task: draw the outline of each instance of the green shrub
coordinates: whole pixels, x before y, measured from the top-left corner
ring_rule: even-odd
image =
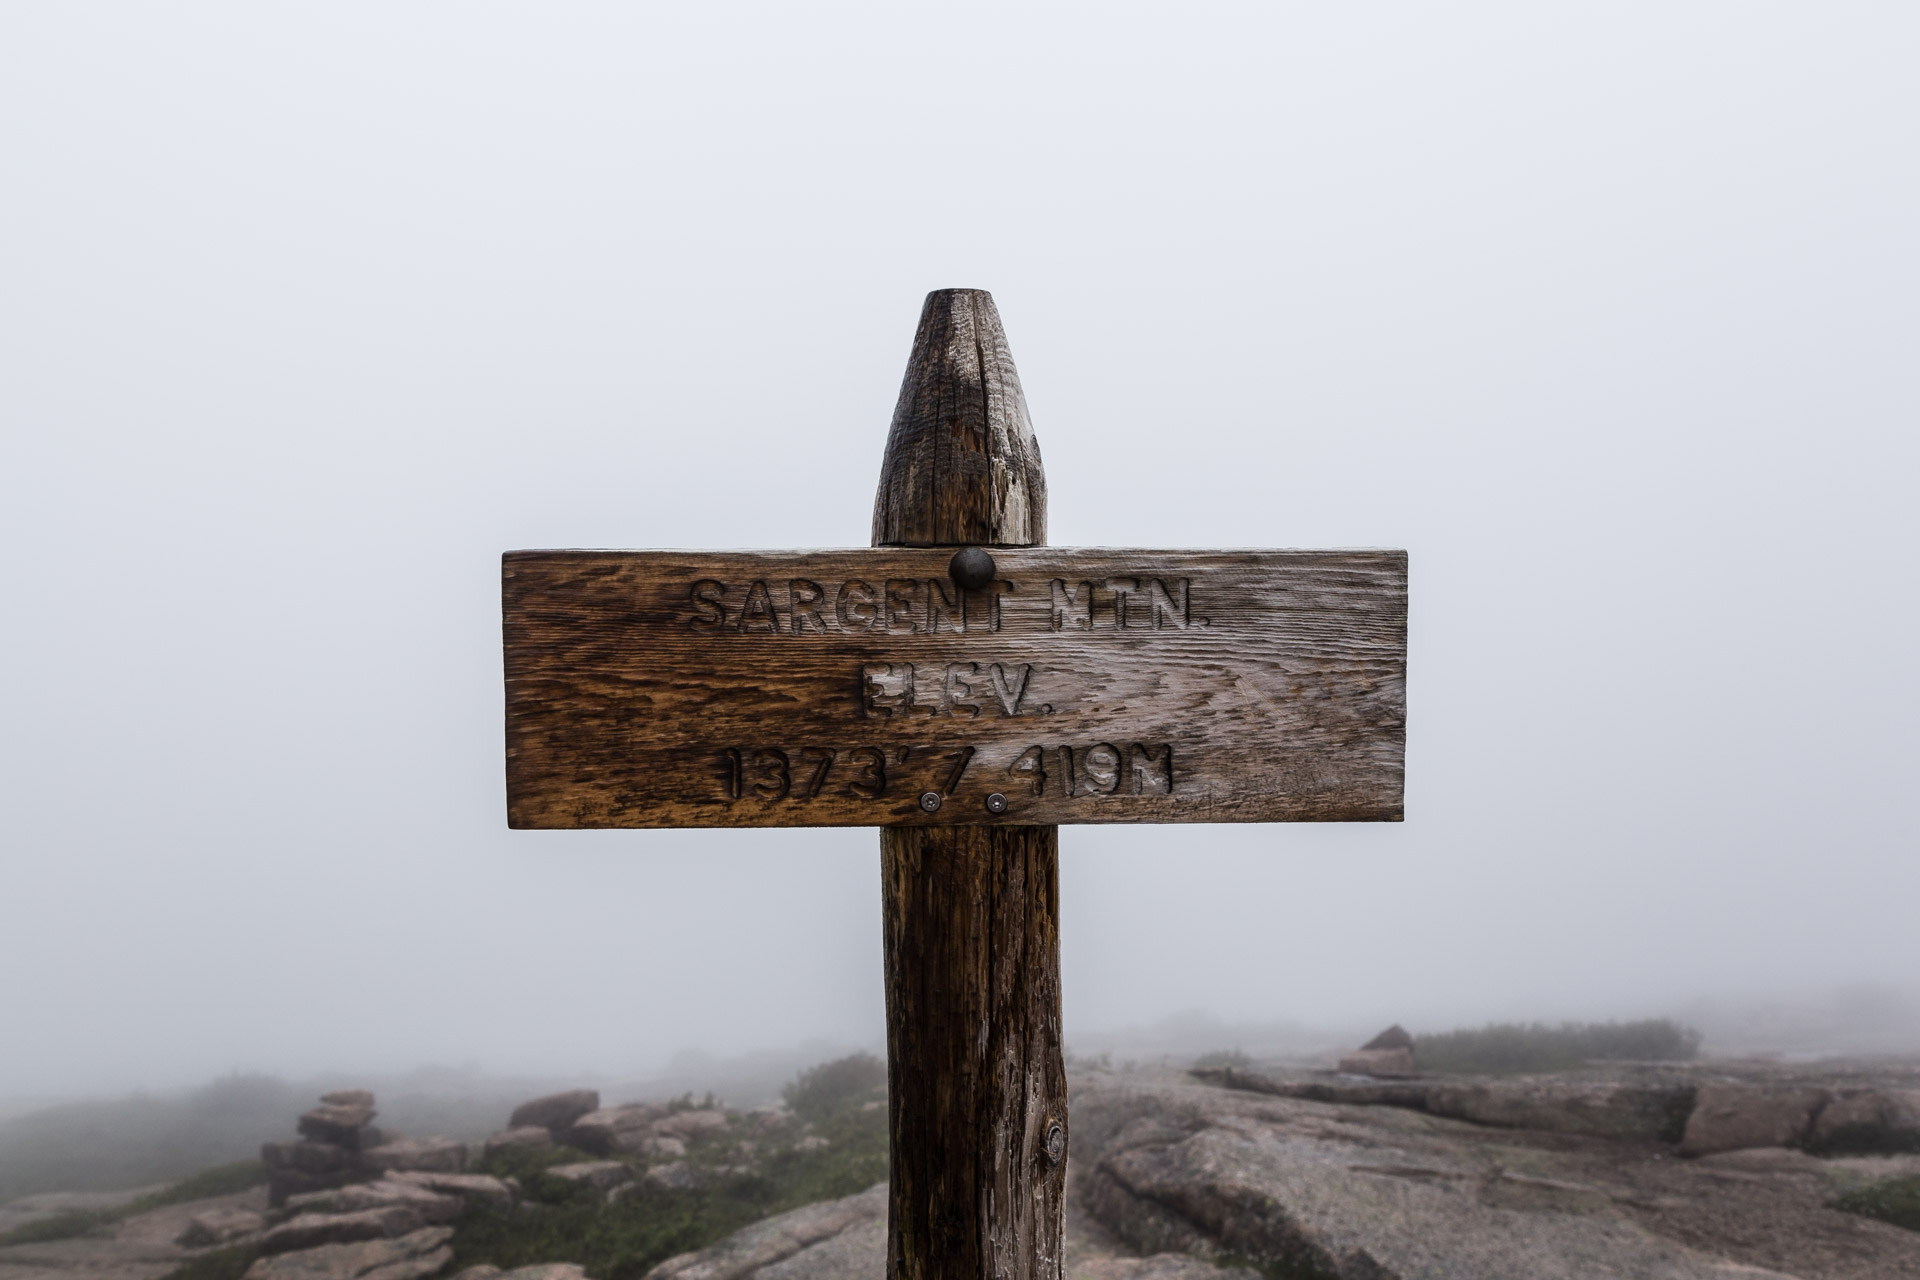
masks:
[[[1920,1233],[1920,1175],[1907,1175],[1877,1182],[1839,1196],[1831,1202],[1832,1207],[1843,1211],[1873,1218]]]
[[[1697,1055],[1700,1033],[1665,1018],[1622,1023],[1580,1024],[1490,1024],[1484,1027],[1416,1037],[1414,1045],[1415,1062],[1420,1071],[1437,1074],[1504,1074],[1567,1070],[1595,1061],[1684,1061]]]
[[[796,1114],[812,1119],[831,1113],[840,1104],[884,1088],[887,1082],[886,1064],[874,1055],[863,1052],[818,1065],[803,1072],[783,1089],[783,1098]]]

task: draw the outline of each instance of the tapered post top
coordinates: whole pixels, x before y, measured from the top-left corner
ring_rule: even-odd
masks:
[[[926,298],[888,437],[873,517],[872,545],[1043,545],[1046,540],[1046,493],[1042,463],[1019,380],[993,298],[985,290],[948,289],[931,292]]]

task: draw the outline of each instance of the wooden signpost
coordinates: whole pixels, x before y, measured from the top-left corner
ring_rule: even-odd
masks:
[[[1406,554],[1396,551],[1197,551],[1045,548],[1045,480],[1018,379],[989,294],[948,289],[928,295],[883,461],[871,549],[776,552],[511,551],[503,559],[508,814],[514,828],[880,825],[882,837],[891,1140],[890,1280],[1059,1277],[1067,1112],[1059,1014],[1057,823],[1400,820],[1405,714]]]

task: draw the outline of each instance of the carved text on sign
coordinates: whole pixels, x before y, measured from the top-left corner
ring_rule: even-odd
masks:
[[[1033,672],[1032,664],[881,662],[862,666],[863,709],[868,718],[883,719],[916,714],[976,717],[989,710],[1008,717],[1020,715]],[[1027,713],[1052,714],[1051,704],[1042,704]]]
[[[518,827],[616,827],[1335,820],[1398,820],[1405,727],[1405,555],[1399,552],[1181,551],[993,547],[993,576],[970,590],[949,577],[950,547],[788,552],[521,552],[503,561],[509,818]]]
[[[719,783],[727,801],[803,803],[838,796],[864,801],[879,801],[903,774],[908,778],[901,792],[916,795],[936,789],[947,797],[961,793],[963,781],[974,780],[968,789],[984,795],[995,789],[1021,796],[1085,799],[1122,795],[1171,795],[1176,787],[1172,744],[1123,742],[1028,746],[1003,768],[974,768],[978,752],[972,745],[948,751],[873,744],[846,748],[811,746],[730,747],[719,752]]]
[[[1190,626],[1206,627],[1210,620],[1191,616],[1191,579],[1136,575],[1077,581],[1055,578],[1043,588],[1000,578],[970,592],[943,578],[883,579],[876,583],[857,579],[825,584],[811,579],[755,580],[742,584],[702,578],[689,585],[687,626],[693,631],[796,636],[880,632],[892,635],[957,635],[1000,632],[1003,619],[1003,595],[1018,594],[1045,601],[1051,631],[1107,629],[1133,631],[1185,630]]]

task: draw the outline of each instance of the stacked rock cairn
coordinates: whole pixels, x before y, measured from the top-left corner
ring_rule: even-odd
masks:
[[[260,1154],[269,1171],[270,1204],[280,1206],[293,1196],[369,1180],[394,1171],[457,1173],[466,1167],[467,1145],[444,1137],[419,1140],[385,1134],[371,1123],[376,1115],[373,1093],[363,1090],[342,1090],[323,1095],[319,1106],[301,1115],[297,1124],[300,1140],[265,1143]]]

